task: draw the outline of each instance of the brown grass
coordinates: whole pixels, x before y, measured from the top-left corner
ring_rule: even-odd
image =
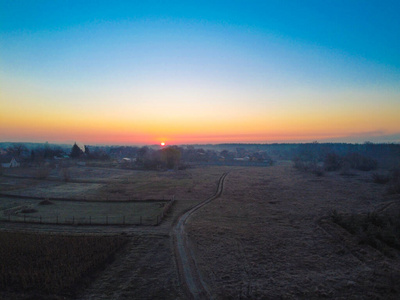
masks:
[[[321,218],[329,215],[333,209],[360,214],[388,205],[395,197],[386,195],[386,187],[371,182],[371,172],[354,170],[354,176],[346,177],[330,172],[321,177],[295,170],[290,163],[279,163],[275,166],[264,168],[244,168],[239,172],[232,172],[228,175],[222,196],[200,210],[188,223],[188,235],[203,278],[209,287],[212,295],[218,299],[319,299],[323,298],[338,299],[398,299],[400,292],[394,283],[399,282],[400,262],[399,258],[389,258],[367,245],[359,245],[356,239],[338,226],[330,225],[336,230],[331,232],[318,225]],[[344,243],[345,238],[354,242]]]
[[[385,255],[392,258],[396,256],[396,252],[393,250],[400,250],[400,212],[396,214],[392,215],[372,213],[364,214],[341,214],[334,210],[332,214],[332,220],[339,225],[358,238],[360,243],[369,245],[380,251]]]
[[[110,260],[115,252],[127,242],[126,238],[119,236],[70,236],[43,234],[32,234],[22,233],[0,232],[0,290],[8,293],[37,294],[71,294],[82,280],[105,266]]]

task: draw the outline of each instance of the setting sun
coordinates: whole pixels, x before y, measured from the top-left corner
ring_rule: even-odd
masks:
[[[161,142],[160,144],[162,147],[165,146],[165,142]]]

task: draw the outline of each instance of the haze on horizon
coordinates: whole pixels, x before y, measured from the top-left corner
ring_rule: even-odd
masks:
[[[400,142],[400,22],[398,1],[206,1],[191,3],[184,1],[0,1],[0,141],[37,142],[61,142],[80,141],[86,144],[154,144],[163,141],[171,144],[244,142],[248,143],[322,141],[341,142]]]

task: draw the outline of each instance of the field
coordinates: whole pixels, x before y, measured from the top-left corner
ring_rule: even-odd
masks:
[[[0,275],[0,297],[7,299],[13,298],[16,292],[23,292],[17,297],[46,297],[46,295],[61,296],[74,296],[73,291],[93,274],[101,269],[111,260],[113,255],[129,240],[125,237],[119,236],[72,236],[0,232]]]
[[[83,224],[87,225],[94,224],[103,224],[126,225],[131,224],[156,225],[161,219],[161,215],[165,206],[169,202],[165,201],[133,202],[108,202],[78,201],[67,201],[26,199],[0,198],[0,208],[3,212],[2,219],[6,221],[19,222],[23,222],[61,224]]]
[[[400,195],[388,195],[384,187],[372,182],[371,172],[355,172],[350,176],[345,176],[338,173],[329,173],[321,177],[295,170],[290,163],[281,163],[271,168],[245,169],[240,172],[233,172],[228,176],[225,190],[221,198],[214,200],[189,222],[190,241],[195,251],[198,265],[212,293],[217,299],[224,298],[262,299],[269,298],[305,299],[316,298],[347,299],[395,299],[399,297],[400,289],[400,269],[399,250],[391,249],[391,257],[364,243],[331,220],[332,213],[362,215],[371,212],[400,211]]]
[[[67,224],[114,224],[119,225],[134,224],[155,225],[161,221],[165,206],[173,199],[187,200],[189,204],[208,196],[213,190],[219,174],[219,168],[208,168],[208,173],[201,172],[197,169],[173,172],[139,171],[132,171],[117,169],[82,167],[71,167],[69,181],[65,182],[57,170],[52,170],[46,178],[38,179],[35,175],[39,171],[34,168],[19,168],[7,170],[6,176],[2,177],[0,203],[1,219],[7,221],[44,223]]]
[[[120,205],[127,208],[132,202],[111,202],[125,200],[166,199],[174,195],[176,201],[159,226],[142,226],[108,227],[39,225],[0,223],[8,231],[19,229],[27,231],[64,231],[73,236],[83,233],[123,234],[128,240],[126,247],[115,255],[115,261],[109,264],[86,285],[76,289],[73,298],[82,299],[152,299],[161,297],[165,299],[188,299],[177,265],[170,233],[178,218],[186,211],[215,193],[220,176],[228,171],[221,196],[196,211],[185,225],[190,251],[206,288],[214,299],[308,299],[312,298],[345,299],[398,299],[400,292],[400,255],[395,236],[384,239],[378,235],[396,232],[396,222],[384,221],[391,226],[383,228],[374,238],[385,246],[376,247],[364,238],[374,229],[371,224],[377,220],[397,220],[400,210],[400,195],[388,193],[386,185],[374,183],[373,172],[354,171],[348,172],[326,172],[321,176],[296,170],[290,161],[280,161],[269,167],[199,167],[181,171],[155,172],[77,167],[71,170],[71,180],[66,182],[51,176],[44,180],[21,178],[21,174],[7,174],[2,183],[2,193],[27,196],[42,195],[47,198],[68,197],[75,199],[100,200],[100,202],[81,202],[91,208],[87,211],[103,210],[108,212],[114,209],[106,205]],[[61,205],[59,214],[63,214],[62,202],[72,206],[65,211],[85,211],[80,207],[72,208],[76,201],[49,200],[56,204],[40,206],[37,210],[50,210],[47,215],[54,213],[54,207]],[[2,215],[5,210],[33,199],[2,199]],[[142,202],[133,203],[137,210]],[[150,215],[152,210],[142,209]]]

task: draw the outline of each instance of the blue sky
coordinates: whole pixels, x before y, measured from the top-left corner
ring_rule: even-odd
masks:
[[[397,136],[400,131],[400,122],[396,122],[396,113],[400,113],[400,17],[400,3],[395,1],[80,1],[0,1],[0,84],[2,91],[0,101],[6,107],[0,129],[12,128],[1,139],[54,139],[57,135],[45,127],[57,128],[61,140],[69,140],[76,136],[88,142],[101,142],[101,136],[106,136],[103,142],[144,143],[159,139],[168,139],[172,142],[213,142],[225,134],[228,138],[220,141],[302,141],[359,137],[379,140],[379,136]],[[69,124],[80,122],[94,124],[90,130],[68,130],[55,120]],[[32,114],[23,119],[24,112],[14,112],[25,106]],[[190,122],[204,123],[204,131],[197,125]],[[114,130],[105,130],[99,123]]]

